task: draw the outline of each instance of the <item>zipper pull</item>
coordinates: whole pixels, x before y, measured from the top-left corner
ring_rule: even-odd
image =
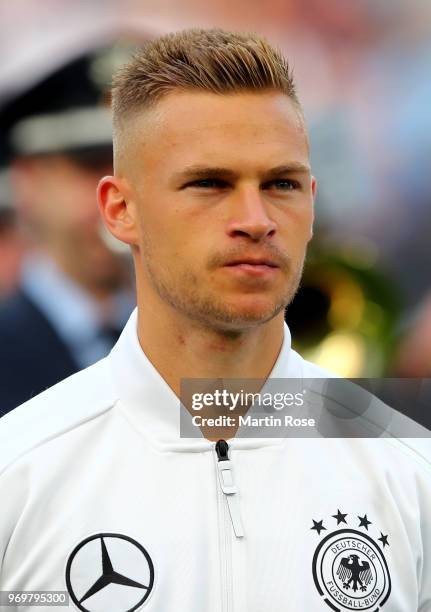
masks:
[[[242,523],[238,494],[238,489],[234,481],[232,464],[228,457],[229,444],[224,440],[218,440],[215,446],[218,459],[218,467],[219,481],[222,492],[226,497],[232,524],[235,535],[239,538],[244,536],[244,531]]]

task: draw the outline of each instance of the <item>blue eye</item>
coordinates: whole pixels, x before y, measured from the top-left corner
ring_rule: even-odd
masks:
[[[267,183],[265,187],[270,188],[274,188],[283,191],[288,191],[298,189],[300,185],[298,182],[290,179],[278,179]]]
[[[211,189],[215,189],[225,187],[226,183],[219,179],[200,179],[187,184],[186,187],[193,187]]]
[[[197,179],[186,184],[183,188],[193,188],[206,190],[217,189],[223,189],[229,186],[229,183],[224,180],[216,178],[209,178],[205,179]],[[261,188],[266,189],[273,189],[284,192],[288,191],[292,191],[300,188],[300,184],[298,181],[290,179],[276,179],[263,184]]]

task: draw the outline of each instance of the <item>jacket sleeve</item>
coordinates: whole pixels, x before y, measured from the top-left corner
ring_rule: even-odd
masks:
[[[8,564],[8,554],[10,550],[10,544],[13,544],[13,540],[16,527],[19,522],[20,516],[25,505],[25,500],[27,493],[27,488],[28,476],[26,468],[14,465],[0,473],[0,498],[1,502],[0,535],[0,588],[13,590],[13,585],[10,581],[12,578],[7,570]]]
[[[420,472],[417,478],[417,485],[420,510],[419,515],[420,527],[422,538],[422,547],[421,564],[418,568],[419,597],[418,606],[418,612],[431,612],[431,514],[430,510],[431,506],[431,438],[423,438],[415,441],[416,448],[419,448],[421,456],[425,460],[423,464],[424,468]]]

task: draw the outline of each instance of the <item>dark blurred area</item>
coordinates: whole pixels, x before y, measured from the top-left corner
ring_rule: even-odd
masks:
[[[5,282],[0,307],[0,410],[4,413],[64,378],[104,357],[115,343],[134,305],[129,257],[107,240],[99,218],[95,197],[95,189],[101,176],[112,173],[112,142],[110,113],[105,101],[111,70],[105,70],[106,82],[98,69],[98,62],[112,54],[109,49],[95,49],[67,60],[62,65],[5,102],[0,110],[0,119],[4,173],[10,187],[4,191],[7,200],[4,232],[0,236],[2,253],[11,248],[11,240],[22,246],[15,261],[15,278]]]
[[[133,303],[128,255],[104,235],[97,217],[95,190],[98,178],[111,167],[107,91],[113,69],[124,61],[131,47],[149,38],[178,28],[219,26],[237,30],[255,30],[265,35],[289,57],[309,124],[313,172],[318,180],[315,238],[309,254],[301,289],[286,313],[296,348],[307,358],[346,377],[431,377],[431,348],[430,215],[431,173],[428,168],[431,150],[431,82],[428,77],[431,54],[431,5],[421,0],[328,0],[247,1],[204,3],[186,0],[179,5],[172,0],[68,2],[62,1],[22,0],[0,6],[0,18],[4,26],[0,49],[3,59],[0,70],[1,158],[0,209],[0,339],[2,346],[0,389],[5,389],[18,371],[31,370],[31,395],[74,369],[86,366],[109,349],[109,341],[95,349],[102,329],[110,329],[113,340]],[[34,336],[31,346],[14,345],[11,322],[20,310],[14,300],[27,287],[35,300],[38,273],[50,298],[38,305],[46,321],[58,305],[51,327],[69,354],[68,367],[48,366],[52,375],[42,382],[40,362],[46,360],[46,343],[36,334],[37,324],[24,326],[25,335]],[[73,340],[82,324],[78,312],[92,321],[92,331],[80,342]],[[67,280],[67,287],[57,299],[53,287],[56,274]],[[60,331],[58,312],[72,323]],[[104,109],[106,132],[95,115]],[[85,299],[74,302],[68,299],[78,294]]]

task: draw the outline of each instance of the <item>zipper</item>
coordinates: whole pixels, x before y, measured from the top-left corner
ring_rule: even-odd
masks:
[[[228,456],[229,446],[225,440],[219,440],[215,446],[217,460],[216,465],[217,473],[216,480],[218,480],[217,493],[220,522],[220,547],[221,591],[221,612],[232,612],[234,608],[233,544],[232,529],[234,533],[236,542],[241,542],[244,535],[239,506],[238,489],[235,484],[231,463]]]
[[[218,460],[217,464],[220,488],[227,502],[230,517],[234,533],[237,538],[244,538],[244,532],[240,510],[239,497],[239,490],[235,483],[232,463],[228,458],[229,444],[223,439],[217,441],[215,448]]]

